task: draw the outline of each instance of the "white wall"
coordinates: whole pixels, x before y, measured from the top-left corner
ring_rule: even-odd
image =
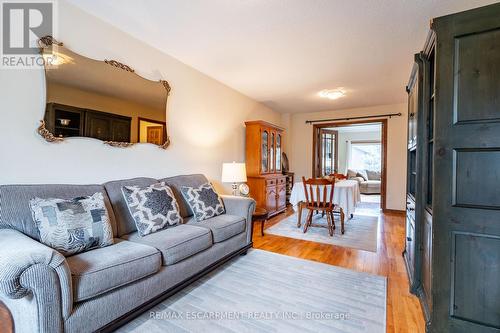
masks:
[[[42,70],[0,70],[0,101],[1,105],[0,140],[0,184],[25,183],[98,183],[116,179],[139,176],[161,177],[181,174],[204,173],[221,189],[220,176],[222,163],[226,161],[244,161],[244,121],[261,119],[280,125],[281,115],[228,87],[218,82],[103,22],[98,19],[63,1],[59,1],[58,33],[55,37],[73,51],[95,59],[115,59],[133,67],[138,74],[153,80],[163,79],[168,80],[172,88],[167,107],[167,125],[172,144],[166,151],[145,143],[127,149],[111,148],[96,140],[85,138],[74,138],[58,144],[46,143],[35,131],[43,115],[46,101],[44,74]]]
[[[345,173],[346,171],[347,159],[346,161],[347,155],[347,141],[366,141],[364,140],[377,141],[375,140],[381,141],[381,131],[361,132],[352,132],[349,131],[345,132],[338,132],[338,173]]]
[[[288,147],[288,154],[291,166],[291,171],[295,172],[295,179],[299,179],[303,176],[308,177],[312,176],[312,147],[313,129],[312,125],[304,123],[307,120],[315,120],[329,118],[334,118],[364,116],[370,116],[391,113],[397,113],[401,112],[403,115],[399,117],[394,117],[388,120],[387,173],[387,182],[386,209],[403,210],[405,206],[406,168],[407,113],[407,108],[406,104],[395,104],[362,108],[330,111],[321,112],[292,114],[290,124],[288,128],[288,136],[290,140]]]

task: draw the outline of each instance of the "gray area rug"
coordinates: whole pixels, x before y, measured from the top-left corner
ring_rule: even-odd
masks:
[[[386,332],[386,277],[357,272],[343,268],[259,250],[251,249],[246,256],[239,257],[204,277],[158,305],[118,330],[118,332],[150,333],[163,332],[334,332],[367,332],[371,333]]]
[[[340,219],[335,215],[335,222],[336,228],[333,236],[329,236],[327,228],[315,227],[310,227],[306,233],[303,233],[303,226],[306,220],[307,214],[307,210],[303,209],[302,224],[300,228],[297,228],[297,213],[286,218],[280,222],[266,229],[264,233],[304,240],[351,248],[374,252],[377,252],[378,214],[368,215],[363,215],[355,214],[351,220],[346,217],[345,224],[345,232],[343,236],[340,231]],[[321,214],[315,214],[313,217],[313,224],[326,225],[326,217],[321,218]]]

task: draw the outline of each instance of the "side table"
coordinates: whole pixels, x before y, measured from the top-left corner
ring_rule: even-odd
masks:
[[[267,210],[263,208],[258,207],[254,210],[256,211],[253,213],[252,219],[254,223],[257,221],[261,221],[261,236],[264,236],[264,225],[268,218],[268,214]]]

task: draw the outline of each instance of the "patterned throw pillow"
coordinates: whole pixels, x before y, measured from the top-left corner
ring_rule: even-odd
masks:
[[[130,212],[136,224],[139,235],[144,236],[159,231],[168,227],[182,223],[182,218],[179,212],[179,206],[170,187],[163,182],[144,187],[132,186],[122,187],[122,192],[127,203]]]
[[[225,209],[222,200],[210,183],[206,183],[196,188],[183,186],[181,189],[182,194],[194,213],[195,219],[199,222],[225,213]]]
[[[103,194],[99,192],[89,196],[76,198],[69,200],[52,198],[48,199],[35,198],[31,199],[29,204],[32,212],[33,218],[40,232],[40,242],[60,252],[66,256],[86,251],[95,248],[108,246],[113,244],[113,235],[107,210],[105,206]]]

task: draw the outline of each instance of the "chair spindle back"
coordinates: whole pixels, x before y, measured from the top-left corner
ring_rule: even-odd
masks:
[[[305,177],[302,177],[307,206],[309,207],[326,208],[332,209],[334,205],[333,202],[333,198],[335,183],[334,179],[331,181],[327,179],[321,178],[311,178],[306,180]],[[331,187],[330,192],[329,189],[330,185]],[[329,191],[329,195],[327,194]]]

